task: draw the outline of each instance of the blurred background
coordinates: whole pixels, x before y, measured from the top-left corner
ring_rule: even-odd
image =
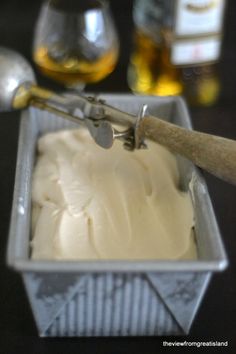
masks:
[[[0,181],[1,189],[0,208],[1,216],[0,229],[1,233],[0,244],[0,263],[2,271],[0,273],[1,288],[0,293],[0,336],[2,343],[3,353],[9,354],[19,348],[36,353],[57,353],[61,350],[70,348],[71,352],[78,349],[72,345],[76,343],[83,347],[83,352],[110,353],[134,352],[139,353],[156,353],[162,342],[161,338],[106,339],[76,340],[61,342],[56,340],[44,341],[38,339],[32,316],[26,299],[21,281],[17,275],[5,267],[5,253],[13,190],[20,113],[15,111],[10,113],[0,113],[2,125],[0,129]],[[188,340],[208,340],[229,341],[229,347],[226,353],[235,353],[236,345],[235,339],[236,325],[236,234],[236,188],[204,172],[225,246],[229,259],[229,267],[224,273],[215,275],[195,321]],[[222,49],[217,71],[221,88],[219,96],[213,105],[191,105],[189,108],[194,128],[201,131],[226,137],[236,140],[236,2],[232,0],[226,0],[226,9],[224,19]],[[0,0],[0,46],[5,46],[13,49],[24,55],[31,63],[36,73],[39,84],[58,91],[65,90],[63,85],[48,78],[41,73],[32,58],[33,33],[42,3],[38,1],[26,0]],[[135,50],[133,36],[135,27],[132,14],[133,8],[133,0],[110,0],[110,6],[119,39],[119,56],[113,72],[100,81],[92,84],[88,83],[85,87],[85,92],[131,92],[131,86],[134,90],[134,77],[128,80],[127,75],[130,65],[130,59]],[[208,352],[215,353],[214,348],[209,348]],[[221,348],[217,348],[217,352],[221,352]]]

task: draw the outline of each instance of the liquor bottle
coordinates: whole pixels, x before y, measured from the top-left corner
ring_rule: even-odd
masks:
[[[183,94],[189,103],[197,105],[211,105],[217,100],[220,89],[220,84],[217,69],[221,49],[223,17],[225,0],[135,0],[133,9],[135,29],[133,50],[131,54],[128,72],[128,81],[131,89],[135,92],[140,93],[162,95],[176,95]]]

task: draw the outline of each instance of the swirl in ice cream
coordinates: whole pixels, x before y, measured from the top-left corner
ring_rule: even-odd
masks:
[[[148,142],[149,149],[130,152],[125,150],[120,142],[115,142],[111,149],[106,150],[96,145],[85,129],[53,132],[41,137],[38,142],[38,155],[33,177],[32,202],[32,259],[41,259],[167,259],[196,258],[196,248],[193,239],[192,229],[194,224],[193,209],[189,193],[178,190],[179,176],[176,159],[170,152],[163,147],[153,142]]]

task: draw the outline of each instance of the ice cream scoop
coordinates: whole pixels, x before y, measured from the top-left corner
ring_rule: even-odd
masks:
[[[139,114],[135,116],[117,109],[108,105],[104,102],[92,97],[85,97],[81,95],[60,95],[36,85],[33,71],[27,61],[19,54],[11,50],[4,48],[0,48],[0,110],[20,109],[32,105],[55,113],[73,121],[79,122],[83,122],[86,126],[96,143],[105,148],[111,147],[115,138],[124,140],[124,147],[131,150],[135,148],[141,148],[144,144],[142,139],[147,138],[159,143],[170,149],[172,152],[177,153],[187,158],[200,167],[232,184],[236,184],[236,141],[220,137],[185,129],[155,117],[146,114],[146,106],[141,107]],[[118,123],[123,125],[127,128],[121,132],[116,130],[111,123]]]

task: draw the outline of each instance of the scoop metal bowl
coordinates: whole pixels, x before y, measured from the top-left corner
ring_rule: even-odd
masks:
[[[33,71],[26,59],[16,52],[12,50],[5,48],[1,47],[0,50],[0,110],[5,111],[9,111],[13,109],[13,104],[16,93],[18,89],[21,85],[35,84],[36,82],[35,76]]]
[[[4,48],[0,48],[0,110],[8,110],[24,108],[30,105],[53,112],[73,121],[82,121],[90,132],[96,143],[105,148],[111,147],[115,138],[126,140],[124,146],[129,149],[138,148],[142,147],[142,139],[146,137],[165,146],[173,152],[181,155],[187,158],[200,167],[232,184],[236,184],[236,141],[224,138],[185,129],[155,117],[146,114],[146,107],[143,106],[138,117],[119,110],[91,97],[87,98],[79,95],[73,96],[68,96],[58,95],[46,89],[36,86],[36,82],[34,74],[28,62],[19,54],[11,50]],[[118,132],[112,127],[111,122],[124,124],[128,129],[123,132]]]

